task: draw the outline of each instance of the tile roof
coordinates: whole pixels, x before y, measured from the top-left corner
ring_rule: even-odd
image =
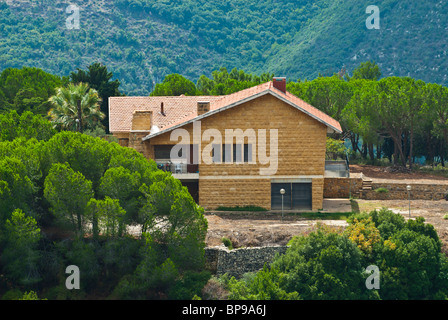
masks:
[[[269,93],[286,102],[338,132],[342,132],[339,122],[318,109],[312,106],[299,98],[288,92],[284,93],[274,87],[271,81],[224,96],[192,96],[162,97],[110,97],[109,106],[110,132],[129,132],[131,128],[132,117],[133,111],[153,111],[153,124],[159,126],[160,132],[150,136],[157,135],[188,123],[194,120],[198,120],[262,95]],[[200,116],[197,115],[197,101],[210,101],[210,111]],[[164,105],[165,115],[160,114],[160,106],[163,101]]]
[[[123,97],[109,97],[109,127],[111,132],[130,132],[132,125],[132,118],[135,111],[153,111],[153,124],[157,126],[162,130],[170,126],[191,116],[197,116],[197,102],[202,101],[214,101],[221,98],[221,96],[194,96],[152,97],[146,96],[138,97]],[[161,114],[161,105],[162,101],[164,105],[164,115]]]

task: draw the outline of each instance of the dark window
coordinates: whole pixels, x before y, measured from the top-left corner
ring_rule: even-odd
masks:
[[[175,145],[155,145],[154,147],[155,159],[171,159],[171,151],[174,146]],[[183,146],[179,145],[179,149],[177,157],[179,160],[179,158],[186,159],[187,155],[188,154],[183,154],[184,149]]]

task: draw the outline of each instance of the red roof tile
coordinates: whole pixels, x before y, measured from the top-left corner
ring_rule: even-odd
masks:
[[[273,87],[272,82],[268,82],[231,94],[224,96],[189,96],[167,97],[111,97],[109,101],[110,132],[129,132],[131,128],[132,116],[134,111],[153,111],[153,124],[159,126],[160,132],[169,130],[188,123],[192,121],[196,118],[200,119],[244,102],[245,101],[269,93],[299,109],[337,132],[342,132],[339,122],[299,98],[288,92],[285,93]],[[197,115],[197,101],[210,101],[210,111],[200,116]],[[160,106],[163,101],[164,104],[165,116],[160,113]]]

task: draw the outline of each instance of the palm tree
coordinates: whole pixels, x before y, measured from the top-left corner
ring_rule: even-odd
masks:
[[[68,130],[78,131],[82,133],[84,129],[93,129],[95,126],[100,125],[100,122],[106,115],[100,111],[100,107],[101,99],[96,90],[89,88],[89,84],[82,83],[76,84],[71,83],[66,87],[57,88],[56,95],[49,98],[49,102],[55,107],[49,111],[49,115],[52,122],[58,125],[63,129]]]

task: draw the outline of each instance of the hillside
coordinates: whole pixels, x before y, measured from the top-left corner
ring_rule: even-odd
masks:
[[[349,72],[361,62],[371,59],[376,61],[385,75],[408,76],[447,85],[447,22],[448,3],[436,1],[414,1],[382,0],[375,3],[380,9],[381,21],[380,30],[368,30],[364,23],[369,15],[364,11],[371,3],[365,0],[299,0],[266,1],[246,0],[182,0],[174,2],[157,0],[95,0],[70,2],[80,7],[80,29],[67,29],[65,20],[73,15],[66,12],[69,3],[57,0],[0,0],[0,70],[11,67],[33,66],[61,76],[100,60],[122,82],[121,89],[127,95],[147,95],[152,91],[154,84],[162,81],[165,75],[178,72],[195,82],[203,74],[208,75],[220,67],[237,68],[256,74],[268,72],[287,77],[293,80],[316,77],[319,73],[329,75],[345,67]]]

